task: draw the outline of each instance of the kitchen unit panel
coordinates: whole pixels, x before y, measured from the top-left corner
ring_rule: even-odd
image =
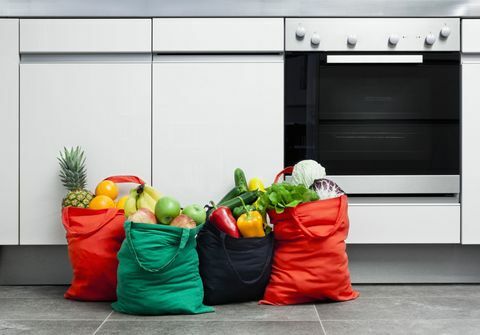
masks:
[[[480,127],[480,101],[478,97],[480,85],[480,57],[475,56],[475,58],[464,58],[462,68],[462,194],[461,198],[462,208],[462,244],[480,244],[480,209],[479,205],[480,167],[480,153],[478,147],[480,140],[480,135],[479,131]]]
[[[65,244],[65,233],[61,221],[61,201],[66,192],[59,179],[59,165],[56,158],[63,147],[78,146],[85,148],[88,178],[88,189],[93,190],[98,182],[109,175],[134,174],[149,182],[151,174],[151,66],[150,62],[140,63],[118,63],[112,62],[98,62],[30,63],[21,64],[20,156],[21,167],[20,172],[20,244]]]
[[[459,204],[356,204],[351,203],[349,207],[350,230],[347,242],[353,244],[433,244],[450,243],[455,244],[460,243],[460,208]]]
[[[272,183],[275,174],[283,167],[283,58],[278,55],[268,55],[246,56],[161,56],[154,59],[153,106],[153,185],[164,194],[174,196],[185,206],[191,203],[205,204],[210,200],[218,201],[233,185],[233,171],[238,166],[245,170],[247,178],[260,177],[267,183]]]
[[[480,19],[463,19],[462,22],[462,53],[480,53],[480,40],[478,39],[478,35],[480,31]]]
[[[187,53],[194,52],[272,52],[283,52],[284,48],[283,18],[160,18],[153,20],[153,51],[158,52],[183,52]]]
[[[21,19],[20,24],[20,52],[25,53],[116,53],[120,52],[131,53],[142,53],[151,52],[151,19]]]
[[[0,134],[0,155],[2,162],[0,170],[2,177],[2,186],[0,189],[0,202],[2,210],[2,220],[0,224],[0,245],[14,244],[18,244],[18,139],[19,135],[18,130],[18,95],[19,65],[18,42],[18,27],[19,23],[17,19],[0,19],[0,123],[2,127]]]

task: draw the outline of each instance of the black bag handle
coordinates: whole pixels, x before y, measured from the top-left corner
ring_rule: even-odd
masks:
[[[273,243],[269,243],[268,253],[266,261],[260,274],[258,277],[251,280],[243,280],[238,272],[233,265],[225,243],[226,238],[226,234],[222,231],[220,231],[220,237],[222,244],[223,249],[227,259],[227,261],[230,267],[240,281],[241,282],[246,285],[251,285],[257,283],[264,275],[271,261],[273,252]]]

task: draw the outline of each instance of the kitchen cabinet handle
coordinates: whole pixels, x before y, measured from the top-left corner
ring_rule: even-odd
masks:
[[[423,63],[423,55],[327,55],[327,63],[337,64],[342,63],[342,64],[363,63]]]

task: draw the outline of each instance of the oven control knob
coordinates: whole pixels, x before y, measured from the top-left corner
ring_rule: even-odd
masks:
[[[400,39],[399,35],[395,34],[393,34],[391,35],[390,36],[388,41],[389,43],[390,44],[394,46],[397,45],[400,40]]]
[[[299,39],[303,39],[306,33],[306,29],[302,25],[298,25],[298,26],[295,33],[297,38]]]
[[[357,42],[357,38],[356,35],[349,35],[347,38],[347,42],[349,46],[355,46]]]
[[[444,28],[443,26],[440,32],[441,37],[445,38],[449,38],[447,37],[449,36],[451,31],[449,27],[448,26],[444,26]]]
[[[430,33],[430,34],[427,35],[425,39],[425,44],[429,45],[433,45],[436,41],[436,39],[435,35],[434,35]]]
[[[317,46],[320,44],[320,35],[317,33],[313,33],[311,37],[311,44]]]

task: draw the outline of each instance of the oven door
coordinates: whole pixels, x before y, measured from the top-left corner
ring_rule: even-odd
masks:
[[[459,193],[460,133],[460,57],[458,52],[413,54],[329,53],[297,53],[286,53],[285,89],[285,165],[291,165],[302,159],[315,159],[325,166],[328,174],[341,183],[348,193]]]

